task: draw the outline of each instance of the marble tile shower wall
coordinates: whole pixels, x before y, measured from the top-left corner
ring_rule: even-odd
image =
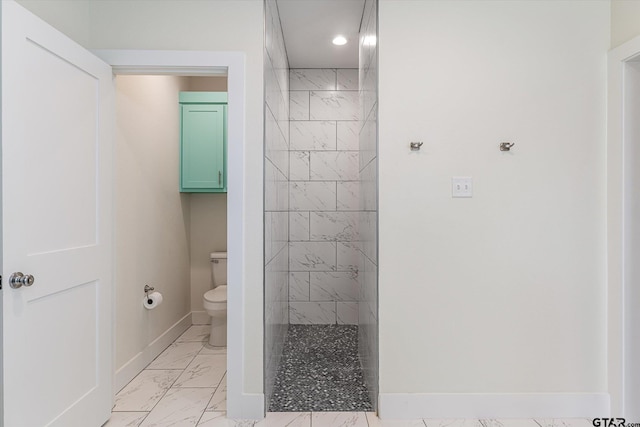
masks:
[[[291,324],[357,324],[359,289],[358,274],[359,244],[359,121],[358,69],[290,69],[290,144],[289,161],[290,171],[289,256],[290,278],[289,303]]]
[[[289,78],[288,63],[276,0],[266,0],[265,5],[265,51],[264,56],[265,112],[265,141],[264,145],[265,153],[264,171],[265,177],[264,217],[265,284],[264,290],[265,306],[265,391],[267,400],[271,394],[288,327],[288,288],[289,272],[288,268],[289,256],[288,238],[289,214],[289,101],[288,92]]]
[[[360,180],[359,207],[361,211],[359,223],[362,248],[359,266],[361,286],[359,296],[359,354],[371,400],[376,405],[378,378],[378,315],[377,308],[378,302],[377,263],[377,146],[378,142],[377,129],[377,94],[377,0],[366,0],[360,35],[359,58],[359,94],[361,125],[359,135],[359,174]]]

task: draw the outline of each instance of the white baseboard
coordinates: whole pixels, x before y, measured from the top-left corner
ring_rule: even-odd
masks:
[[[211,318],[206,311],[193,311],[192,314],[192,322],[194,325],[209,324],[211,323]]]
[[[135,356],[124,365],[116,371],[114,384],[116,393],[124,387],[152,361],[174,341],[185,331],[192,325],[192,316],[190,312],[182,318]]]
[[[610,406],[610,396],[606,393],[585,393],[495,394],[402,394],[380,393],[378,411],[381,419],[456,418],[592,418],[609,416]]]
[[[235,406],[235,408],[228,408],[227,416],[232,419],[241,419],[260,420],[265,417],[265,398],[263,393],[241,393],[241,401],[239,405]]]

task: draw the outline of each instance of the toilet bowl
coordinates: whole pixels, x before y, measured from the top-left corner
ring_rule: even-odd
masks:
[[[227,252],[215,252],[210,254],[213,289],[206,292],[203,297],[203,304],[206,311],[211,318],[211,324],[209,341],[209,345],[222,347],[226,346],[227,330]]]

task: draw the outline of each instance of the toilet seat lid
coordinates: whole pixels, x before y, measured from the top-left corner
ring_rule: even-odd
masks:
[[[204,295],[204,299],[209,302],[215,303],[226,302],[227,300],[227,286],[219,286],[214,289],[207,291]]]

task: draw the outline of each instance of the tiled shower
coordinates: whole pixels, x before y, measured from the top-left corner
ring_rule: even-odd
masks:
[[[289,266],[290,270],[289,295],[290,324],[358,324],[358,282],[359,224],[359,207],[358,96],[358,69],[291,69],[290,74],[290,191]]]
[[[268,406],[276,382],[276,393],[283,389],[276,378],[285,346],[292,347],[286,340],[289,325],[296,325],[292,336],[299,336],[303,326],[355,328],[335,330],[357,338],[359,379],[364,374],[368,397],[374,408],[377,391],[377,159],[377,97],[376,0],[365,0],[359,40],[359,69],[321,68],[289,69],[277,0],[266,0],[265,93],[265,394]]]

